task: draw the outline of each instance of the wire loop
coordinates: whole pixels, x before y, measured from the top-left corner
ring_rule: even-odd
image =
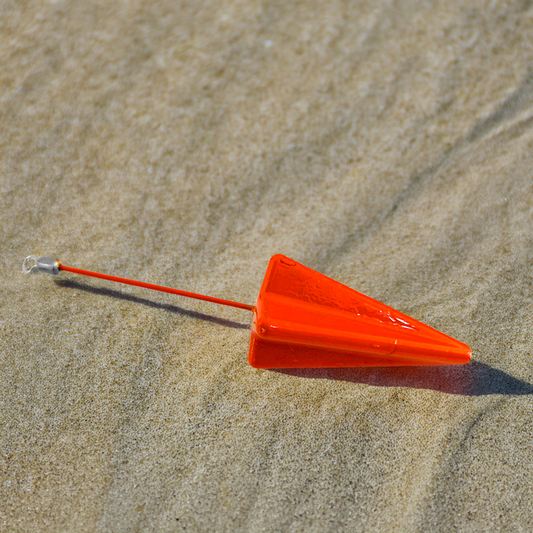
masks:
[[[38,260],[36,256],[32,255],[26,257],[22,265],[22,272],[25,274],[29,274],[33,272],[34,270],[38,270],[38,266],[37,264]],[[34,264],[30,267],[28,267],[28,264],[33,261]]]

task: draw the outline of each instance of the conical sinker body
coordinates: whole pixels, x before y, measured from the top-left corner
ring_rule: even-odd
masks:
[[[452,338],[297,262],[282,255],[276,255],[271,258],[254,310],[249,361],[252,366],[258,368],[282,368],[404,366],[465,364],[471,360],[471,350],[467,345]]]

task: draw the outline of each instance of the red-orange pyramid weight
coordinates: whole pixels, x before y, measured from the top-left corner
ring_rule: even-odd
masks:
[[[23,272],[29,274],[35,271],[56,275],[63,271],[127,284],[252,311],[254,315],[249,360],[252,366],[260,368],[315,367],[347,367],[463,364],[470,361],[471,351],[469,347],[397,311],[351,289],[282,255],[275,255],[271,259],[255,306],[167,287],[67,266],[52,258],[29,256],[23,261]]]
[[[468,346],[393,309],[282,255],[276,255],[271,258],[254,311],[249,359],[251,365],[258,368],[351,367],[464,364],[471,360],[471,351]]]

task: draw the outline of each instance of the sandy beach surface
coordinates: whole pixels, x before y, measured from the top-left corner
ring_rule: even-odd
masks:
[[[0,12],[0,532],[439,532],[460,531],[527,532],[533,530],[533,341],[533,148],[533,8],[531,2],[305,1],[4,1]],[[68,265],[254,304],[270,257],[280,252],[472,346],[474,361],[464,367],[270,371],[253,369],[247,362],[251,317],[249,312],[68,274],[23,276],[21,262],[28,254],[57,257]]]

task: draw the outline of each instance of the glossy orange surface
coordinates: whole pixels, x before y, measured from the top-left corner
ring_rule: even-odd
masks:
[[[362,367],[379,366],[446,365],[468,363],[471,358],[471,350],[467,345],[452,338],[348,287],[330,278],[281,255],[276,255],[271,258],[255,307],[249,356],[249,363],[256,368]]]

